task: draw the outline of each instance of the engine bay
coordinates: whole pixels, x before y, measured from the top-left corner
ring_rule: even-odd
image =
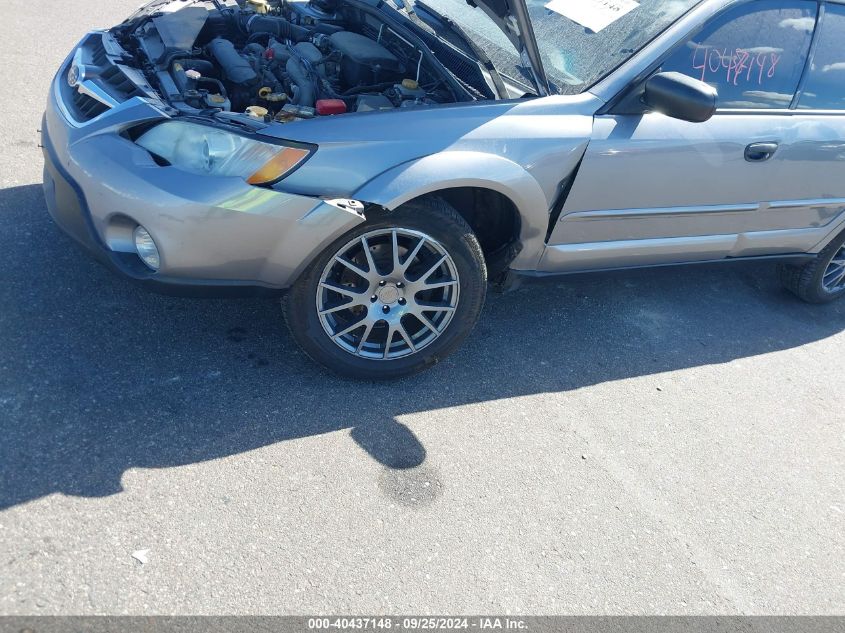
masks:
[[[263,120],[285,122],[346,113],[421,107],[483,98],[484,94],[456,77],[434,55],[419,34],[371,7],[353,0],[314,0],[298,2],[283,0],[233,0],[202,3],[177,0],[153,8],[112,30],[122,47],[131,53],[136,65],[171,106],[188,113],[232,112]]]

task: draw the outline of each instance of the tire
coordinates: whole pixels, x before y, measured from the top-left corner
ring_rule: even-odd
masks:
[[[812,260],[800,266],[782,264],[779,271],[782,284],[790,291],[806,302],[818,304],[827,303],[845,295],[845,232],[843,232]]]
[[[369,221],[334,242],[310,264],[291,288],[283,303],[285,319],[295,341],[312,360],[343,376],[367,380],[389,380],[411,375],[431,367],[455,351],[475,327],[484,304],[487,288],[487,271],[482,250],[471,228],[452,206],[439,199],[427,199],[407,204],[396,211]]]

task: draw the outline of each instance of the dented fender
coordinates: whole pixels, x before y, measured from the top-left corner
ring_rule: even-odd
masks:
[[[359,201],[346,199],[320,200],[314,199],[315,206],[285,231],[281,232],[280,238],[263,266],[263,278],[275,280],[286,280],[285,286],[292,284],[319,254],[333,242],[365,221],[364,207]]]
[[[446,151],[406,163],[385,172],[369,182],[352,196],[367,205],[376,205],[392,211],[406,203],[427,194],[454,188],[475,187],[493,190],[505,196],[513,202],[521,218],[520,241],[523,249],[511,265],[516,269],[531,269],[536,265],[543,253],[553,199],[549,197],[535,177],[523,166],[502,156],[473,151]],[[583,152],[577,151],[571,167],[561,166],[565,177],[574,168]]]

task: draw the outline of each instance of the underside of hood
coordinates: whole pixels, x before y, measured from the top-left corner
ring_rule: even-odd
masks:
[[[530,19],[527,6],[524,0],[466,0],[470,6],[481,8],[496,24],[505,34],[518,51],[524,65],[531,70],[534,84],[541,96],[548,95],[550,91],[548,81],[544,71],[539,49]]]

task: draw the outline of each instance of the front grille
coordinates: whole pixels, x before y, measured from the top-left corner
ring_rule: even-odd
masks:
[[[91,33],[80,45],[74,58],[85,68],[83,90],[71,87],[67,82],[61,79],[60,92],[64,103],[72,117],[79,122],[87,122],[107,112],[111,106],[104,102],[122,103],[134,97],[147,95],[123,72],[120,62],[122,57],[113,50],[111,56],[104,43],[104,35],[100,33]],[[90,95],[90,91],[101,95],[100,100]],[[66,75],[69,65],[65,70]]]
[[[87,39],[83,45],[88,49],[91,64],[98,67],[107,65],[109,61],[105,47],[102,41],[102,37],[95,35]]]
[[[107,105],[92,97],[68,86],[69,90],[72,92],[70,105],[75,118],[80,121],[89,121],[106,112],[110,109]]]
[[[143,92],[121,71],[120,67],[114,64],[110,64],[102,69],[99,77],[100,81],[98,82],[103,89],[118,101],[121,102],[137,96],[144,96]]]

